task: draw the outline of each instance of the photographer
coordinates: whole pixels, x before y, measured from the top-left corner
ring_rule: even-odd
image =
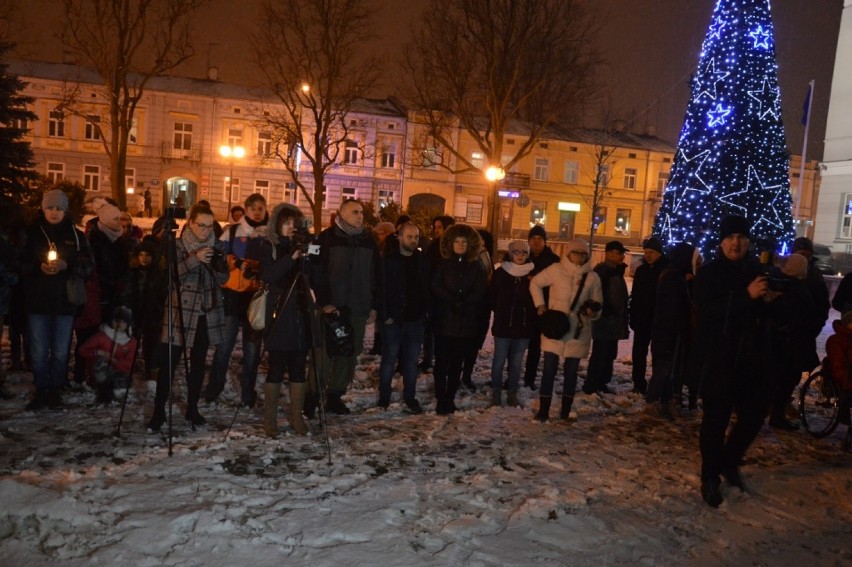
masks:
[[[565,254],[559,262],[550,266],[532,278],[530,285],[530,293],[539,315],[543,315],[549,308],[577,318],[577,327],[560,338],[541,337],[541,345],[544,352],[544,364],[540,392],[540,405],[536,420],[547,421],[552,398],[554,380],[560,356],[564,359],[564,381],[560,417],[565,420],[570,419],[570,413],[575,394],[579,361],[588,354],[591,342],[591,322],[600,316],[603,296],[599,276],[591,269],[589,250],[586,242],[576,238],[565,247]],[[545,305],[544,288],[549,288],[549,298]],[[572,313],[572,304],[576,311]]]
[[[281,203],[274,209],[270,219],[267,237],[251,244],[259,247],[260,269],[260,278],[269,288],[266,306],[266,327],[264,331],[264,343],[269,355],[269,366],[264,391],[264,413],[263,428],[267,436],[274,438],[278,433],[277,413],[282,383],[286,372],[289,376],[290,412],[290,425],[297,434],[304,435],[309,431],[302,415],[306,393],[306,361],[311,342],[307,326],[310,314],[304,311],[305,306],[311,304],[311,298],[302,296],[306,288],[296,281],[302,267],[302,250],[295,236],[297,221],[304,221],[304,216],[296,206]]]
[[[168,373],[161,370],[158,376],[154,411],[147,428],[155,432],[160,430],[166,418],[165,409],[172,377],[181,357],[181,351],[190,345],[190,366],[187,378],[187,403],[186,418],[193,426],[202,425],[207,422],[197,411],[204,375],[207,352],[210,345],[219,345],[223,340],[225,319],[221,286],[228,278],[227,265],[221,253],[215,255],[216,241],[213,231],[214,218],[211,208],[197,204],[190,210],[187,228],[175,242],[175,261],[179,286],[172,293],[172,304],[171,329],[168,312],[164,317],[161,341],[171,347],[171,367],[168,366],[166,345],[164,345],[161,369],[168,369]]]

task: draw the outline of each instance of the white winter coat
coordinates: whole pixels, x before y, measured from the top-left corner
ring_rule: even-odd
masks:
[[[558,263],[553,264],[532,278],[529,289],[536,307],[545,304],[542,288],[550,287],[548,308],[558,310],[568,314],[583,274],[588,273],[583,290],[577,303],[577,308],[588,300],[599,302],[603,301],[601,282],[597,274],[592,269],[590,261],[581,266],[572,263],[567,256],[563,256]],[[541,336],[541,347],[543,351],[553,353],[563,358],[583,358],[589,353],[591,341],[591,321],[600,317],[600,311],[591,317],[580,316],[583,326],[579,338],[573,339],[573,332],[558,340]]]

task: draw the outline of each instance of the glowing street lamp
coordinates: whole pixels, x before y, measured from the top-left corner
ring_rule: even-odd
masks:
[[[236,159],[242,159],[245,155],[245,149],[241,146],[223,145],[218,149],[221,156],[229,160],[230,168],[229,174],[228,201],[227,215],[230,215],[231,205],[232,207],[233,175],[234,163]]]
[[[498,229],[499,229],[498,222],[500,205],[499,192],[500,182],[505,178],[506,174],[505,170],[499,164],[489,166],[485,172],[486,179],[491,183],[492,189],[491,208],[489,217],[489,224],[488,229],[491,231],[495,238],[499,238]]]

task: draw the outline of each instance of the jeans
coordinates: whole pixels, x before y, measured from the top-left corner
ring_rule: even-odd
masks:
[[[528,347],[529,339],[524,338],[518,339],[494,337],[494,352],[492,364],[491,381],[491,385],[492,391],[499,391],[502,387],[502,371],[508,358],[509,362],[508,373],[508,390],[518,390],[524,353]]]
[[[545,351],[544,356],[544,364],[541,383],[540,396],[545,397],[551,397],[553,393],[554,382],[559,360],[559,355]],[[573,397],[575,393],[577,381],[577,375],[580,359],[578,358],[565,358],[563,366],[564,383],[563,384],[563,397]]]
[[[37,390],[57,390],[62,388],[65,382],[68,368],[69,350],[74,317],[70,315],[63,315],[57,316],[37,314],[29,314],[27,322],[31,365]]]
[[[260,361],[262,332],[253,330],[246,317],[226,316],[223,342],[218,345],[215,352],[206,397],[210,401],[215,400],[224,389],[227,373],[230,366],[230,360],[235,345],[238,332],[242,327],[243,369],[241,381],[241,399],[243,403],[253,403],[256,398],[255,390],[258,366]]]
[[[530,387],[534,386],[538,371],[538,367],[541,357],[541,333],[537,330],[533,334],[528,343],[524,380],[525,384]]]
[[[415,399],[418,370],[418,357],[424,338],[425,326],[422,320],[414,322],[395,322],[391,324],[381,324],[382,348],[379,372],[380,381],[379,386],[380,398],[389,400],[391,393],[391,384],[398,357],[402,357],[403,373],[403,398],[407,401]]]

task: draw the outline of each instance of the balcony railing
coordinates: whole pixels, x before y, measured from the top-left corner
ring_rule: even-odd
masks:
[[[189,149],[175,148],[171,142],[166,141],[161,143],[161,158],[163,161],[180,160],[184,160],[194,162],[200,162],[202,158],[201,149],[193,147]]]

